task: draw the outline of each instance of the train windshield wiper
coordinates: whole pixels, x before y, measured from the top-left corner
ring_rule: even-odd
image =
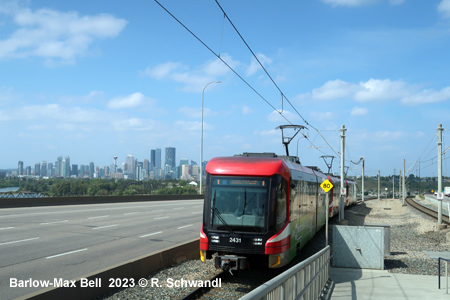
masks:
[[[227,222],[225,221],[221,215],[220,211],[215,207],[216,201],[216,192],[214,192],[213,204],[211,208],[212,212],[213,212],[212,216],[211,225],[214,225],[214,221],[216,214],[217,216],[217,218],[223,223],[230,233],[234,233],[234,232]]]
[[[230,226],[223,218],[221,215],[220,211],[215,207],[213,207],[211,208],[214,213],[213,216],[214,219],[215,214],[219,220],[223,223],[230,233],[234,233],[234,232]]]

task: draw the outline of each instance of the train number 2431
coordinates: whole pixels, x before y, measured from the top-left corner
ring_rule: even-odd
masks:
[[[243,242],[241,240],[241,238],[236,238],[230,237],[229,240],[230,243],[239,243]]]

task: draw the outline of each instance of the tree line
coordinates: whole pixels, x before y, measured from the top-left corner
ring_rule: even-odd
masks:
[[[157,194],[161,195],[170,194],[174,195],[189,194],[198,194],[197,190],[189,185],[187,181],[181,180],[153,180],[143,181],[129,180],[89,179],[61,178],[57,179],[53,178],[49,179],[17,178],[11,178],[7,179],[3,178],[0,181],[0,187],[20,187],[18,192],[26,192],[45,193],[51,196],[111,196],[134,195]]]

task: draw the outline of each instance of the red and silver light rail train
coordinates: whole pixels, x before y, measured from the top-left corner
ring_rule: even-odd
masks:
[[[282,267],[291,261],[303,247],[325,223],[326,213],[326,197],[329,197],[328,217],[335,215],[339,212],[338,206],[340,198],[340,179],[320,172],[315,168],[302,166],[296,157],[278,156],[272,153],[255,154],[246,153],[232,157],[220,157],[210,160],[206,167],[206,177],[203,221],[200,232],[200,252],[201,260],[211,259],[216,252],[215,267],[227,270],[245,269],[254,264],[262,264],[271,268]],[[345,206],[356,203],[356,181],[345,181],[346,195],[344,199]],[[320,184],[327,179],[335,186],[327,193],[320,188]]]

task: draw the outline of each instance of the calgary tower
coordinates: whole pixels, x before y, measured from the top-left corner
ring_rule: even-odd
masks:
[[[117,173],[117,166],[116,162],[118,157],[116,156],[113,157],[114,161],[114,173]]]

